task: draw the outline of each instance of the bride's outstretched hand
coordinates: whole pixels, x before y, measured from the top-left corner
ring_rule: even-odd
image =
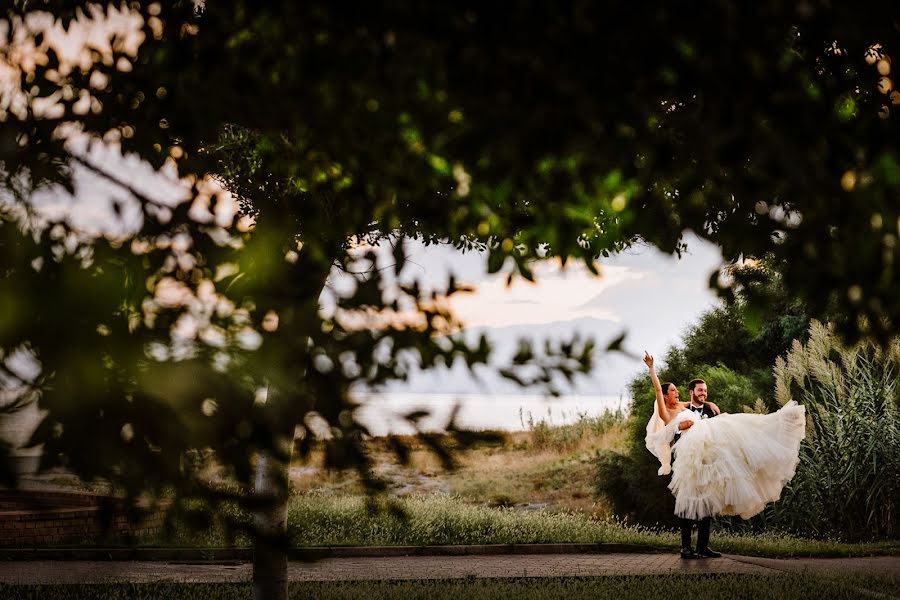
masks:
[[[651,370],[654,366],[654,358],[649,353],[645,351],[645,356],[643,357],[643,361]]]

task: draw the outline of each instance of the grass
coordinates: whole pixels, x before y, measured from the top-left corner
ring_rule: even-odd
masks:
[[[434,456],[412,438],[406,440],[412,449],[408,466],[397,465],[385,439],[370,441],[379,476],[389,482],[391,493],[387,499],[374,503],[366,499],[356,478],[328,472],[321,468],[321,456],[314,453],[309,461],[292,469],[292,489],[297,490],[291,500],[288,518],[290,543],[297,547],[335,546],[566,543],[617,543],[673,550],[680,544],[676,532],[631,526],[611,518],[607,504],[593,496],[594,456],[599,449],[621,449],[626,439],[626,426],[621,414],[611,413],[597,417],[582,416],[573,424],[558,426],[529,419],[527,431],[505,434],[501,444],[482,444],[456,454],[460,468],[450,473],[443,471]],[[852,544],[825,539],[813,540],[770,532],[762,534],[715,531],[713,537],[716,549],[729,553],[773,557],[810,556],[856,556],[900,553],[900,541]],[[221,531],[209,530],[199,534],[179,534],[176,539],[154,541],[159,544],[198,546],[222,546],[227,542]],[[237,538],[237,545],[248,545],[247,538]],[[544,507],[538,510],[522,510],[523,506]]]
[[[460,470],[447,475],[451,493],[470,502],[498,506],[512,506],[521,505],[542,506],[566,512],[581,512],[600,519],[611,517],[610,507],[605,500],[596,498],[593,493],[594,457],[598,449],[620,448],[625,440],[624,417],[619,411],[596,416],[580,415],[575,422],[565,425],[554,425],[545,420],[535,421],[529,416],[527,431],[515,434],[503,448],[471,453],[463,457]]]
[[[529,543],[571,541],[575,542],[620,541],[625,530],[612,523],[604,524],[582,515],[554,513],[544,511],[522,512],[507,508],[493,508],[471,505],[454,496],[413,498],[378,506],[373,513],[362,499],[349,497],[322,502],[313,495],[295,498],[289,511],[290,536],[293,544],[299,546],[326,545],[425,545]]]
[[[613,543],[676,550],[679,544],[677,532],[636,527],[612,520],[597,520],[581,513],[563,513],[544,510],[529,512],[473,505],[455,496],[410,497],[405,499],[373,503],[360,496],[319,496],[315,494],[302,494],[292,497],[288,517],[290,544],[297,547],[344,546],[407,546],[478,544],[578,543]],[[771,533],[745,534],[718,532],[714,529],[713,540],[715,549],[729,553],[769,557],[813,556],[863,556],[900,554],[900,541],[851,544],[828,540],[813,540]],[[156,540],[153,545],[220,546],[227,544],[221,531],[209,530],[201,534],[180,534],[176,539]],[[237,539],[238,545],[247,545],[247,539]]]
[[[555,426],[544,419],[536,421],[528,416],[527,431],[502,433],[502,444],[483,444],[455,453],[459,468],[450,472],[442,470],[438,461],[426,447],[412,437],[403,439],[411,448],[409,464],[403,467],[397,463],[385,440],[376,438],[369,443],[377,466],[376,473],[386,480],[392,493],[396,495],[452,494],[467,502],[489,506],[541,506],[568,512],[582,512],[601,519],[611,517],[609,505],[593,494],[594,456],[599,449],[622,449],[626,434],[624,416],[618,412],[609,412],[599,416],[580,415],[574,423]],[[340,496],[364,493],[356,476],[341,473],[330,473],[322,469],[322,453],[314,452],[307,463],[292,468],[292,490]]]
[[[289,531],[292,544],[298,546],[502,544],[553,543],[611,543],[677,549],[680,541],[676,533],[629,526],[613,520],[598,521],[584,514],[541,511],[523,513],[507,508],[495,509],[467,504],[454,497],[409,498],[374,511],[360,498],[331,499],[325,503],[311,495],[294,498],[289,513]],[[740,534],[714,533],[716,549],[730,553],[774,557],[805,556],[852,556],[900,553],[900,542],[883,542],[863,544],[849,544],[827,540],[812,540],[772,534]],[[391,508],[401,510],[406,516],[402,518]]]
[[[337,582],[291,583],[289,593],[291,598],[382,600],[397,599],[409,600],[439,598],[450,600],[475,600],[503,598],[576,600],[580,599],[613,600],[668,600],[681,597],[714,597],[727,600],[742,598],[793,600],[813,598],[820,600],[856,599],[864,595],[900,593],[900,576],[824,576],[820,574],[793,574],[789,575],[751,576],[743,575],[520,579],[479,579],[388,582]],[[227,600],[249,598],[250,584],[110,584],[106,585],[35,586],[0,586],[0,598],[24,600],[49,600],[106,598],[110,600],[148,600],[152,598],[166,598],[170,600]]]
[[[593,441],[601,441],[601,445],[605,447],[606,436],[608,432],[620,429],[625,422],[625,414],[620,410],[606,412],[597,416],[591,416],[583,413],[579,414],[577,420],[570,424],[560,425],[554,424],[548,419],[535,420],[530,413],[527,418],[527,433],[534,448],[541,449],[551,449],[556,451],[569,453],[575,451],[594,446]]]

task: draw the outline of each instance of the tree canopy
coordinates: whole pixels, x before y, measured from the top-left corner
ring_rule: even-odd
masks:
[[[517,3],[486,7],[398,2],[339,8],[326,3],[222,3],[162,2],[126,7],[47,1],[40,8],[54,11],[61,23],[131,18],[133,33],[102,40],[98,63],[73,69],[44,33],[35,3],[22,3],[8,13],[11,56],[35,39],[38,60],[14,63],[22,80],[22,98],[7,108],[3,159],[10,183],[21,186],[20,169],[28,169],[32,184],[53,176],[71,155],[51,133],[62,123],[77,122],[86,133],[118,137],[124,152],[135,152],[156,165],[173,158],[183,173],[221,172],[222,155],[254,147],[253,179],[237,191],[248,197],[278,189],[309,233],[326,214],[340,221],[337,238],[366,229],[428,231],[456,238],[474,232],[500,241],[521,264],[544,242],[558,255],[597,256],[638,235],[665,250],[675,251],[682,231],[689,228],[720,245],[727,260],[771,252],[785,259],[785,283],[818,314],[830,298],[848,315],[845,333],[854,338],[862,325],[883,336],[900,307],[892,275],[897,231],[895,127],[890,60],[897,33],[893,8],[886,4],[866,9],[813,1],[791,7],[772,1],[740,8],[728,1],[704,2],[693,12],[660,1],[640,7],[624,1],[596,6],[578,2]],[[234,145],[221,139],[226,126],[251,133]],[[38,98],[52,98],[54,109],[36,110]]]

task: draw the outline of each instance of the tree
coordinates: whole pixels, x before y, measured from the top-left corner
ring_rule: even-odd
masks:
[[[748,379],[746,388],[751,405],[757,397],[767,401],[770,408],[776,408],[772,395],[774,380],[772,366],[777,358],[786,354],[795,339],[805,340],[809,323],[808,310],[804,305],[791,297],[780,274],[783,268],[770,256],[757,261],[734,267],[728,271],[735,284],[735,296],[733,302],[709,311],[700,317],[700,321],[686,332],[683,343],[670,349],[665,355],[665,376],[668,380],[681,383],[686,382],[719,365]],[[640,375],[632,381],[631,388],[635,399],[646,396],[646,379]],[[735,402],[728,410],[740,410],[741,403]]]
[[[398,304],[417,308],[426,326],[352,329],[318,315],[317,298],[333,262],[350,265],[349,242],[406,234],[488,249],[491,271],[510,263],[517,274],[530,278],[529,261],[551,257],[593,260],[639,237],[671,253],[687,228],[720,245],[727,260],[772,253],[783,262],[785,285],[817,316],[832,303],[845,316],[844,335],[886,337],[900,309],[895,278],[897,162],[890,79],[878,80],[895,42],[891,5],[867,10],[812,1],[795,7],[772,1],[741,10],[727,1],[710,1],[691,14],[668,4],[517,3],[486,7],[401,1],[350,8],[327,3],[167,2],[121,5],[49,0],[15,3],[7,13],[0,49],[11,84],[3,93],[0,140],[3,184],[20,207],[34,207],[33,190],[54,183],[70,185],[74,165],[129,188],[146,213],[144,242],[172,239],[188,221],[86,152],[84,140],[116,142],[123,152],[185,177],[196,204],[225,205],[224,196],[204,188],[212,173],[257,217],[254,231],[231,256],[222,234],[191,236],[197,269],[169,262],[170,248],[123,259],[114,239],[97,245],[83,285],[126,280],[133,295],[102,310],[82,291],[84,317],[71,324],[40,282],[46,276],[68,294],[75,266],[66,258],[35,279],[25,303],[55,317],[3,325],[0,347],[12,348],[27,341],[57,382],[119,407],[128,395],[143,409],[154,440],[122,473],[156,459],[160,482],[180,479],[186,445],[172,442],[170,455],[156,441],[173,433],[160,426],[158,406],[170,419],[216,396],[211,438],[221,459],[243,465],[244,439],[277,457],[291,426],[312,407],[334,426],[347,414],[346,389],[361,376],[376,382],[402,373],[403,349],[414,349],[424,365],[458,356],[481,361],[488,348],[447,347],[430,335],[453,324],[424,291],[409,285]],[[162,305],[151,327],[142,313],[145,275],[156,286],[180,282],[200,295],[219,267],[239,312],[216,326],[236,337],[248,326],[265,339],[258,349],[193,349],[190,376],[178,378],[157,369],[186,369],[185,361],[148,361],[142,352],[182,319],[183,310]],[[19,306],[12,291],[37,254],[51,260],[56,242],[44,234],[33,247],[10,225],[9,210],[4,212],[6,283],[3,306]],[[359,316],[394,307],[377,270],[340,307]],[[59,36],[101,22],[109,26],[86,40],[94,52],[84,57],[62,49]],[[46,348],[54,342],[50,323],[72,342],[91,339],[91,350],[80,357]],[[575,348],[542,364],[572,372],[583,367],[589,347]],[[54,440],[62,445],[91,410],[68,403],[71,421]],[[363,463],[356,435],[342,435],[334,453]],[[71,365],[110,364],[123,376],[96,377]],[[155,390],[147,381],[188,381],[192,385]],[[256,386],[270,390],[263,410],[251,401]],[[66,406],[58,384],[41,401]],[[145,328],[128,329],[124,317],[143,315]],[[122,422],[106,416],[111,440],[121,433]],[[209,368],[228,360],[228,378]],[[372,350],[386,346],[388,359]]]
[[[139,30],[99,52],[105,61],[88,71],[59,69],[57,52],[22,72],[25,97],[60,95],[61,114],[8,111],[4,159],[10,178],[25,164],[34,177],[52,177],[69,154],[50,133],[62,122],[74,121],[99,137],[119,130],[124,147],[159,165],[172,155],[183,172],[216,172],[216,158],[199,150],[217,141],[224,124],[235,123],[262,134],[261,147],[292,176],[298,190],[329,195],[348,214],[389,224],[464,233],[473,225],[500,240],[516,240],[530,250],[545,241],[560,255],[595,255],[636,234],[671,252],[686,227],[721,245],[727,260],[773,252],[785,261],[785,281],[818,315],[832,299],[847,316],[844,334],[859,336],[858,316],[867,316],[873,335],[886,335],[899,300],[889,274],[894,256],[896,169],[890,89],[890,53],[895,34],[890,4],[864,11],[819,1],[796,7],[768,1],[742,11],[727,1],[704,2],[701,19],[661,2],[638,9],[625,1],[598,8],[574,3],[517,4],[478,9],[439,4],[424,8],[405,2],[340,11],[326,4],[269,3],[263,9],[237,0],[195,9],[191,2],[152,3],[135,18]],[[87,4],[47,1],[43,4],[67,21]],[[448,224],[441,208],[451,190],[459,216]],[[10,14],[33,12],[32,2]],[[100,5],[92,15],[114,14]],[[134,35],[145,39],[134,52]]]

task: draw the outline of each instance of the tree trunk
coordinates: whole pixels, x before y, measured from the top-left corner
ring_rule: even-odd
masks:
[[[268,389],[266,404],[273,421],[272,435],[276,436],[275,452],[258,452],[254,487],[256,496],[262,503],[254,512],[254,549],[252,583],[254,600],[287,600],[287,519],[289,492],[289,467],[294,448],[294,440],[298,397],[285,395],[283,390]],[[319,310],[318,300],[330,273],[333,262],[305,249],[295,264],[283,260],[285,248],[297,248],[296,231],[288,228],[298,220],[289,213],[281,215],[270,214],[266,220],[260,218],[257,222],[255,238],[264,250],[258,256],[272,258],[273,264],[259,266],[256,271],[263,274],[256,295],[267,300],[263,303],[281,317],[277,332],[273,332],[273,342],[277,344],[280,336],[306,340],[298,315],[306,316],[314,323]],[[292,353],[279,355],[272,356],[271,368],[302,379],[307,371],[309,355]],[[342,243],[319,245],[323,256],[339,256]],[[277,252],[266,245],[277,239]]]
[[[252,596],[254,600],[288,600],[287,577],[287,557],[285,549],[287,530],[288,491],[287,487],[288,465],[266,453],[260,453],[257,460],[255,486],[255,494],[261,499],[268,500],[254,512],[254,544],[252,586]]]

